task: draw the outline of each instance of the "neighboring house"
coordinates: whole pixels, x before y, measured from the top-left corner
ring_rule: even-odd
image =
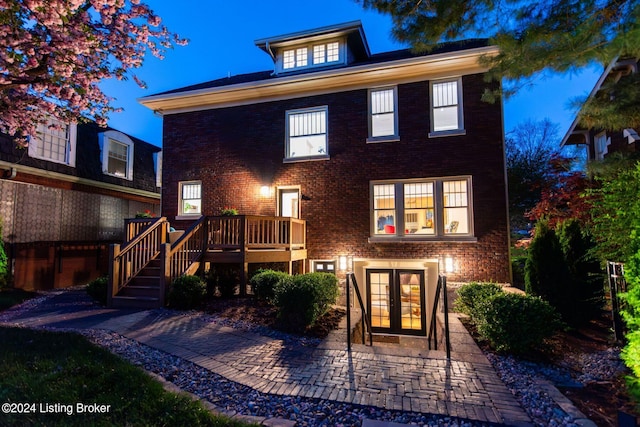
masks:
[[[53,120],[39,126],[37,137],[29,139],[28,148],[18,148],[13,139],[5,135],[0,135],[0,218],[3,224],[3,238],[12,262],[15,286],[26,289],[44,289],[82,284],[107,272],[109,243],[122,241],[124,237],[124,220],[146,210],[159,214],[160,206],[160,191],[159,170],[161,149],[111,128],[102,128],[93,123],[67,124]]]
[[[225,206],[237,208],[247,225],[241,235],[258,246],[264,228],[253,216],[276,217],[276,230],[269,235],[279,234],[277,218],[292,217],[305,221],[307,239],[300,241],[299,254],[284,260],[297,271],[330,271],[353,270],[366,299],[375,330],[397,333],[425,334],[439,273],[447,272],[449,280],[510,282],[509,238],[506,191],[502,105],[481,102],[483,92],[498,85],[485,83],[479,57],[498,53],[482,39],[445,44],[428,54],[416,55],[408,50],[371,54],[360,22],[349,23],[259,40],[255,44],[273,59],[275,69],[224,78],[143,98],[140,103],[163,115],[163,214],[173,223],[187,226],[202,217],[217,216]],[[246,264],[273,261],[265,254],[250,253],[241,261]],[[219,242],[220,226],[210,223],[209,242]],[[225,252],[205,258],[213,262],[233,262]]]
[[[640,129],[628,128],[618,131],[612,131],[604,129],[585,128],[579,124],[580,118],[578,114],[561,142],[561,147],[572,145],[585,146],[588,161],[604,159],[609,153],[618,152],[626,153],[640,151]],[[589,99],[597,95],[609,81],[617,81],[638,72],[638,58],[622,58],[614,61],[606,68],[589,95]]]

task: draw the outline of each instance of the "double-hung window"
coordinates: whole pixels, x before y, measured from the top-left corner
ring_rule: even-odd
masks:
[[[179,210],[178,215],[201,215],[202,202],[201,189],[202,186],[200,181],[185,181],[179,183]]]
[[[473,238],[473,233],[470,177],[455,177],[453,178],[436,178],[395,181],[372,182],[371,187],[372,200],[371,217],[372,238],[398,238],[414,240],[441,238]]]
[[[286,120],[287,126],[286,133],[287,137],[286,144],[285,160],[291,160],[289,161],[323,158],[328,158],[328,137],[327,132],[328,108],[325,106],[299,110],[294,110],[286,112]]]
[[[36,136],[29,141],[28,152],[30,157],[46,160],[71,166],[75,166],[75,158],[76,136],[77,129],[76,124],[68,124],[52,117],[48,117],[47,121],[38,125],[36,131]]]
[[[369,92],[369,137],[368,141],[372,142],[390,140],[394,140],[398,138],[397,111],[397,87],[388,88],[372,89]]]
[[[102,165],[104,174],[113,176],[129,180],[133,180],[134,143],[130,138],[121,132],[111,130],[99,134],[99,141],[102,152]]]
[[[464,131],[462,100],[462,82],[460,78],[450,80],[434,81],[430,82],[431,108],[431,131],[430,136],[434,136],[450,134],[458,134]]]

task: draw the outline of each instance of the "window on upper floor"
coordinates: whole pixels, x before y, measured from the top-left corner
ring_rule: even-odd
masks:
[[[200,181],[184,181],[179,183],[179,203],[178,216],[197,216],[201,215],[202,211],[201,209],[202,205],[201,189],[202,185]]]
[[[305,68],[325,66],[344,62],[344,55],[341,41],[331,41],[326,43],[312,43],[293,47],[282,50],[282,63],[281,67],[283,71],[292,71]]]
[[[398,140],[397,93],[397,87],[374,89],[369,90],[369,142],[374,142],[392,140]]]
[[[325,106],[299,110],[294,110],[286,112],[286,120],[287,126],[286,133],[287,137],[286,144],[285,161],[310,160],[324,158],[328,158],[328,137],[327,132],[328,108]]]
[[[596,135],[594,139],[595,159],[598,160],[603,160],[605,156],[608,152],[608,147],[611,143],[611,139],[607,137],[606,131]]]
[[[109,175],[129,180],[133,180],[133,167],[134,143],[129,137],[118,131],[111,130],[99,134],[99,140],[102,153],[102,163],[103,173]]]
[[[75,157],[77,133],[77,128],[76,124],[68,124],[50,116],[46,123],[40,123],[37,128],[37,132],[35,137],[30,139],[28,147],[28,153],[30,157],[46,160],[75,167]]]
[[[456,238],[473,237],[473,231],[470,184],[471,177],[457,177],[455,178],[444,178],[375,182],[371,183],[372,205],[371,209],[372,237],[381,239],[396,238],[419,240],[425,240],[441,238]]]
[[[431,131],[430,136],[456,135],[464,132],[462,100],[462,82],[460,78],[448,80],[432,81],[430,84],[431,106]]]

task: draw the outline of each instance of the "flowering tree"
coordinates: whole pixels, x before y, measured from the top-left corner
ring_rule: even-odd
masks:
[[[110,78],[125,79],[131,75],[141,88],[145,85],[130,71],[140,66],[147,52],[161,59],[166,48],[187,42],[168,31],[149,7],[138,0],[0,0],[0,95],[0,131],[16,137],[20,144],[26,145],[27,137],[35,135],[36,126],[49,115],[66,122],[76,121],[88,118],[104,126],[110,112],[118,110],[110,105],[112,99],[102,92],[98,85],[101,80]]]

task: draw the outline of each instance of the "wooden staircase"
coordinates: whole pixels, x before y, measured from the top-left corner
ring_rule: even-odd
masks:
[[[118,294],[112,297],[112,302],[111,306],[115,308],[143,308],[147,309],[161,307],[160,294],[160,285],[162,272],[161,265],[161,260],[157,257],[148,263],[129,283],[128,285],[122,288]]]

